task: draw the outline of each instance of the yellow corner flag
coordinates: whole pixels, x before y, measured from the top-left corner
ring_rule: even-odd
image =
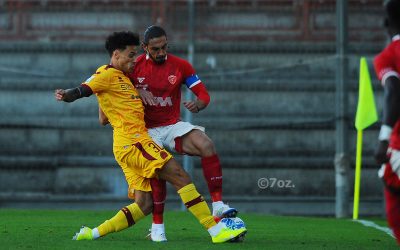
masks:
[[[357,130],[362,130],[368,127],[374,123],[378,120],[374,98],[367,62],[364,56],[360,60],[360,64],[359,87],[359,96],[357,110],[356,115],[355,126]]]
[[[357,131],[357,137],[356,160],[355,178],[354,185],[354,192],[353,215],[353,219],[356,220],[358,219],[359,204],[360,188],[361,168],[362,158],[362,131],[374,123],[378,120],[372,87],[367,63],[365,57],[360,58],[359,94],[355,125]]]

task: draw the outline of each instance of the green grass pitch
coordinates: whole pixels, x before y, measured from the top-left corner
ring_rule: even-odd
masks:
[[[212,244],[208,233],[199,225],[194,217],[187,212],[166,212],[165,219],[168,243],[154,243],[144,238],[151,223],[151,215],[144,219],[133,227],[117,233],[112,234],[95,241],[71,241],[72,237],[82,224],[93,228],[114,215],[116,211],[40,210],[18,210],[0,209],[0,249],[186,249],[194,250],[205,249],[337,249],[398,249],[394,239],[385,233],[373,228],[366,227],[351,220],[328,218],[269,216],[250,214],[238,214],[246,223],[248,231],[245,241],[241,243]],[[374,220],[381,225],[386,225],[385,220]]]

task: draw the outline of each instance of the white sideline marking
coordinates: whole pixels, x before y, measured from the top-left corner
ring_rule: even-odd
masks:
[[[394,238],[395,238],[391,229],[387,227],[383,227],[378,225],[371,221],[361,220],[354,220],[352,221],[358,222],[367,227],[372,227],[376,229],[384,232]]]

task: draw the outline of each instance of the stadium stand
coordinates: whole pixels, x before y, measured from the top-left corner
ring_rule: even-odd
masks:
[[[263,212],[279,214],[305,214],[334,215],[335,182],[333,160],[335,152],[335,69],[336,65],[335,44],[335,0],[288,0],[276,1],[202,0],[195,3],[196,15],[195,38],[196,45],[194,66],[210,91],[212,102],[208,109],[194,116],[194,123],[205,126],[215,143],[223,164],[225,193],[226,199],[246,211]],[[91,200],[107,204],[125,199],[125,181],[112,157],[112,130],[98,125],[96,99],[91,98],[72,105],[55,103],[53,89],[73,87],[86,79],[98,66],[108,61],[102,42],[105,36],[112,31],[128,29],[142,33],[149,24],[157,23],[165,27],[169,35],[171,53],[186,57],[188,36],[187,15],[187,1],[126,1],[96,0],[73,1],[51,0],[23,1],[0,1],[0,142],[0,207],[35,205],[42,206],[92,206]],[[357,101],[358,63],[361,54],[369,59],[384,46],[386,37],[382,30],[382,1],[350,0],[349,5],[349,100],[348,121],[351,164],[354,168],[355,134],[353,124]],[[381,187],[371,155],[376,141],[377,132],[375,127],[365,132],[363,175],[362,179],[361,214],[379,215],[383,210]],[[260,189],[256,183],[261,178],[274,178],[278,180],[290,180],[295,187]],[[199,163],[195,160],[194,178],[202,193],[207,193]],[[177,200],[171,194],[169,202],[178,206]],[[376,88],[376,96],[383,94]],[[73,136],[78,142],[69,140]]]

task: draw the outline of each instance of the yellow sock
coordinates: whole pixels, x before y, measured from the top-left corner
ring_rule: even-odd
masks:
[[[135,203],[133,203],[121,209],[114,217],[109,220],[107,220],[99,226],[97,227],[100,236],[103,236],[113,232],[117,232],[122,230],[135,224],[136,223],[145,216],[139,206]]]
[[[191,213],[193,214],[206,229],[208,229],[213,226],[217,224],[216,223],[214,219],[206,202],[205,202],[203,197],[197,192],[196,188],[193,183],[191,183],[178,190],[178,194],[179,194],[183,202]]]

